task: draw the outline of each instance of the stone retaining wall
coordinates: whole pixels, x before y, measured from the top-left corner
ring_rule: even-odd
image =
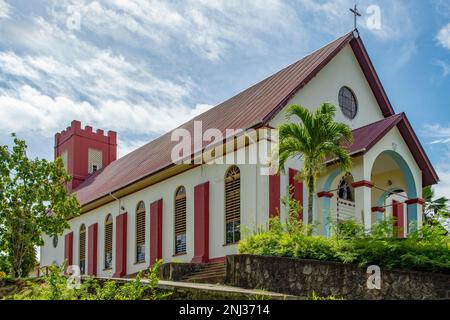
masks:
[[[367,281],[371,274],[367,274],[367,268],[362,268],[357,265],[279,257],[266,257],[250,255],[229,255],[226,260],[226,284],[239,287],[263,289],[271,291],[299,296],[310,296],[314,291],[318,296],[325,297],[332,296],[350,299],[450,299],[450,275],[409,271],[381,269],[381,290],[374,289],[368,290]]]

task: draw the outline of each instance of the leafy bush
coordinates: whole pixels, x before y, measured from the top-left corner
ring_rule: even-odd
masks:
[[[393,226],[392,221],[384,221],[374,226],[370,234],[364,233],[364,227],[352,221],[341,222],[333,225],[331,238],[310,235],[310,229],[299,222],[289,221],[283,225],[277,217],[270,221],[268,229],[254,234],[239,243],[239,253],[269,256],[291,257],[327,261],[335,261],[345,263],[356,263],[362,265],[377,265],[389,268],[395,268],[434,272],[450,273],[450,244],[448,235],[442,228],[425,226],[418,230],[411,233],[407,239],[393,238]]]
[[[142,276],[140,272],[134,280],[119,284],[115,281],[109,280],[102,282],[94,278],[87,277],[83,278],[82,282],[78,288],[74,287],[68,286],[69,281],[63,272],[63,267],[53,266],[49,267],[49,273],[41,279],[34,280],[28,280],[24,290],[8,299],[15,300],[157,300],[166,298],[172,293],[159,291],[156,287],[158,280],[158,271],[161,261],[158,261],[148,272],[148,279],[142,282]]]

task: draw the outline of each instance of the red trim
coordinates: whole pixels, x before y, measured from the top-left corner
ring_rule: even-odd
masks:
[[[396,220],[394,225],[395,227],[396,236],[400,238],[404,238],[405,236],[405,231],[404,210],[404,203],[398,202],[394,200],[393,201],[393,216]]]
[[[326,192],[325,191],[317,193],[318,198],[332,198],[334,196],[333,193],[329,192]]]
[[[300,212],[299,217],[300,220],[303,220],[302,213],[304,212],[303,207],[303,183],[297,181],[293,178],[297,175],[298,171],[289,167],[289,184],[290,188],[293,192],[293,198],[298,201],[299,201],[301,206],[302,206],[302,212]]]
[[[97,257],[98,229],[98,223],[97,223],[90,225],[88,228],[88,275],[95,276],[97,275]]]
[[[280,175],[270,175],[269,178],[269,217],[271,218],[279,216],[280,204]]]
[[[433,185],[439,182],[439,178],[430,161],[423,148],[408,119],[404,113],[402,113],[402,117],[404,121],[399,122],[397,126],[405,142],[408,146],[416,161],[423,173],[423,187]]]
[[[116,239],[115,262],[115,270],[114,277],[122,277],[126,275],[127,269],[127,212],[117,216],[116,219]]]
[[[209,182],[204,183],[194,187],[194,256],[191,262],[194,263],[203,263],[208,262],[209,258]]]
[[[388,126],[385,127],[382,132],[378,133],[376,136],[371,138],[369,143],[350,154],[354,157],[364,154],[368,151],[386,135],[390,130],[396,126],[418,165],[422,172],[423,179],[422,184],[423,187],[436,184],[439,180],[439,178],[432,165],[415,133],[411,126],[405,113],[400,113],[389,118],[383,119],[365,126],[353,130],[354,136],[359,131],[371,126],[375,125],[380,122],[386,121],[393,119]],[[336,159],[327,161],[327,166],[336,163]]]
[[[423,199],[419,198],[414,198],[416,199],[410,199],[405,201],[405,202],[407,205],[416,204],[424,205],[427,202]]]
[[[372,207],[371,211],[374,212],[378,212],[382,213],[386,211],[386,209],[382,207]]]
[[[355,37],[350,41],[350,45],[372,91],[382,111],[384,118],[392,115],[395,113],[379,78],[371,60],[360,37]]]
[[[73,264],[73,232],[71,232],[65,235],[65,236],[64,257],[67,263],[66,268],[71,265]]]
[[[361,180],[363,181],[360,181],[352,183],[352,187],[354,188],[365,187],[367,187],[371,188],[375,185],[371,182],[366,180]]]
[[[157,260],[162,259],[162,227],[163,219],[162,215],[163,209],[163,200],[161,199],[154,202],[150,204],[150,266],[152,266]]]
[[[226,257],[224,255],[223,257],[219,257],[213,258],[209,260],[209,263],[222,263],[226,261]]]

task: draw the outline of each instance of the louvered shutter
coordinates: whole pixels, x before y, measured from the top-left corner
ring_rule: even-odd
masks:
[[[105,225],[105,262],[104,260],[105,269],[108,269],[112,268],[112,254],[113,234],[113,222],[112,217],[110,214],[107,218]]]
[[[85,224],[83,224],[80,229],[79,242],[79,262],[80,270],[81,274],[85,274],[86,258],[86,229],[84,225]]]
[[[228,244],[238,242],[240,239],[240,196],[240,169],[236,166],[232,166],[227,172],[225,179],[225,214],[226,236],[226,243]]]
[[[175,243],[175,254],[186,253],[186,192],[184,186],[177,189],[175,197],[174,223]]]
[[[141,201],[138,205],[138,207],[136,213],[136,262],[144,262],[145,260],[145,206],[144,202]]]

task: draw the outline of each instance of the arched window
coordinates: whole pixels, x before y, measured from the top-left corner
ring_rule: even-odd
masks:
[[[346,174],[341,180],[339,184],[338,193],[338,197],[341,199],[348,201],[354,202],[354,194],[353,196],[354,191],[352,185],[353,181],[354,183],[353,178],[351,174]]]
[[[227,244],[237,243],[240,239],[240,169],[236,166],[231,166],[227,171],[225,177],[225,239]]]
[[[82,224],[80,228],[79,239],[79,260],[80,272],[81,274],[85,274],[86,262],[86,228],[84,224]]]
[[[104,265],[105,269],[109,269],[112,268],[112,256],[113,234],[113,219],[111,214],[108,214],[108,215],[105,220],[105,226],[104,257]]]
[[[144,262],[145,260],[145,205],[143,201],[140,201],[137,206],[136,211],[136,261],[137,263]]]
[[[181,186],[176,190],[175,196],[174,211],[174,226],[175,248],[175,254],[179,254],[186,253],[186,191],[185,187]]]

